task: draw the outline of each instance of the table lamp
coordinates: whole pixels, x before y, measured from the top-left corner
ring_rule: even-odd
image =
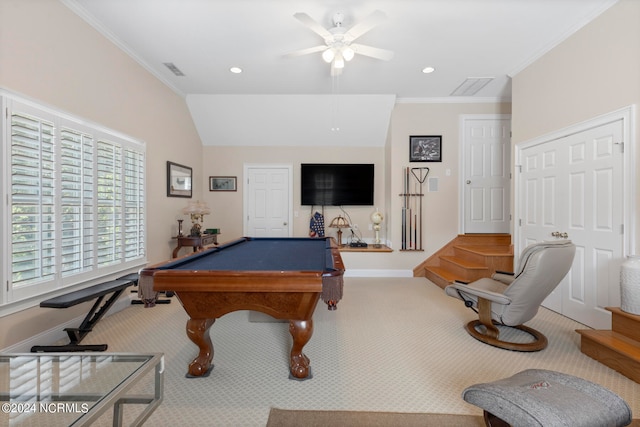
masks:
[[[210,210],[206,203],[198,201],[190,201],[186,207],[182,209],[183,214],[189,214],[192,222],[192,227],[190,232],[190,236],[195,237],[201,235],[201,223],[203,223],[204,215],[209,214]]]
[[[337,233],[338,239],[338,245],[342,247],[342,228],[349,228],[350,226],[348,222],[344,217],[338,216],[332,220],[329,226],[331,228],[336,228],[338,229]]]
[[[384,216],[377,210],[371,215],[371,219],[373,223],[373,229],[375,233],[374,247],[378,248],[381,247],[381,242],[379,234],[381,227],[380,223],[381,224],[384,218]]]

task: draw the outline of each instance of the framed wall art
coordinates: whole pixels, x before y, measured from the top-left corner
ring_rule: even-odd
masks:
[[[167,197],[179,197],[192,198],[192,168],[168,161],[167,162]]]
[[[233,176],[209,176],[209,191],[237,191],[237,177]]]
[[[410,145],[409,149],[410,157],[410,162],[442,162],[442,136],[433,136],[410,136]]]

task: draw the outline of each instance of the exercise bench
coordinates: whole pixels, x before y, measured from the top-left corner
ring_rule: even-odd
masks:
[[[40,302],[40,307],[62,309],[71,307],[84,302],[90,301],[97,298],[97,300],[78,328],[64,328],[65,332],[67,332],[70,342],[64,345],[38,346],[33,346],[30,352],[70,352],[93,351],[104,351],[108,348],[107,344],[89,345],[81,345],[80,343],[86,336],[104,316],[122,294],[126,288],[134,284],[133,280],[127,279],[119,279],[106,282],[75,291]],[[109,294],[111,295],[104,301]]]

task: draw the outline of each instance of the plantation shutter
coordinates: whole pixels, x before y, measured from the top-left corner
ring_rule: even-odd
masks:
[[[93,181],[93,140],[91,136],[75,130],[64,128],[61,132],[61,212],[62,218],[61,271],[62,275],[74,274],[91,269],[93,265],[93,205],[94,193],[92,185]]]
[[[144,203],[145,198],[143,182],[145,170],[144,166],[145,160],[143,153],[130,149],[126,149],[124,155],[124,257],[127,261],[135,259],[144,255],[145,245],[145,214]]]
[[[0,302],[10,302],[49,292],[62,287],[87,283],[108,274],[143,265],[146,261],[145,160],[144,144],[51,110],[9,99],[6,103],[7,113],[1,122],[8,130],[10,148],[6,163],[11,172],[8,218],[10,218],[10,242],[4,242],[4,248],[10,256],[9,287],[0,290]]]
[[[51,280],[55,274],[55,238],[56,234],[55,215],[54,127],[53,122],[25,114],[13,113],[11,117],[11,249],[12,285],[17,287],[39,281]]]

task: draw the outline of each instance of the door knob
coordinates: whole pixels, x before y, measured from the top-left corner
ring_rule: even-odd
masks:
[[[286,226],[287,224],[287,222],[283,222],[283,225]]]
[[[471,182],[472,181],[468,180],[467,179],[466,184],[471,184]]]

